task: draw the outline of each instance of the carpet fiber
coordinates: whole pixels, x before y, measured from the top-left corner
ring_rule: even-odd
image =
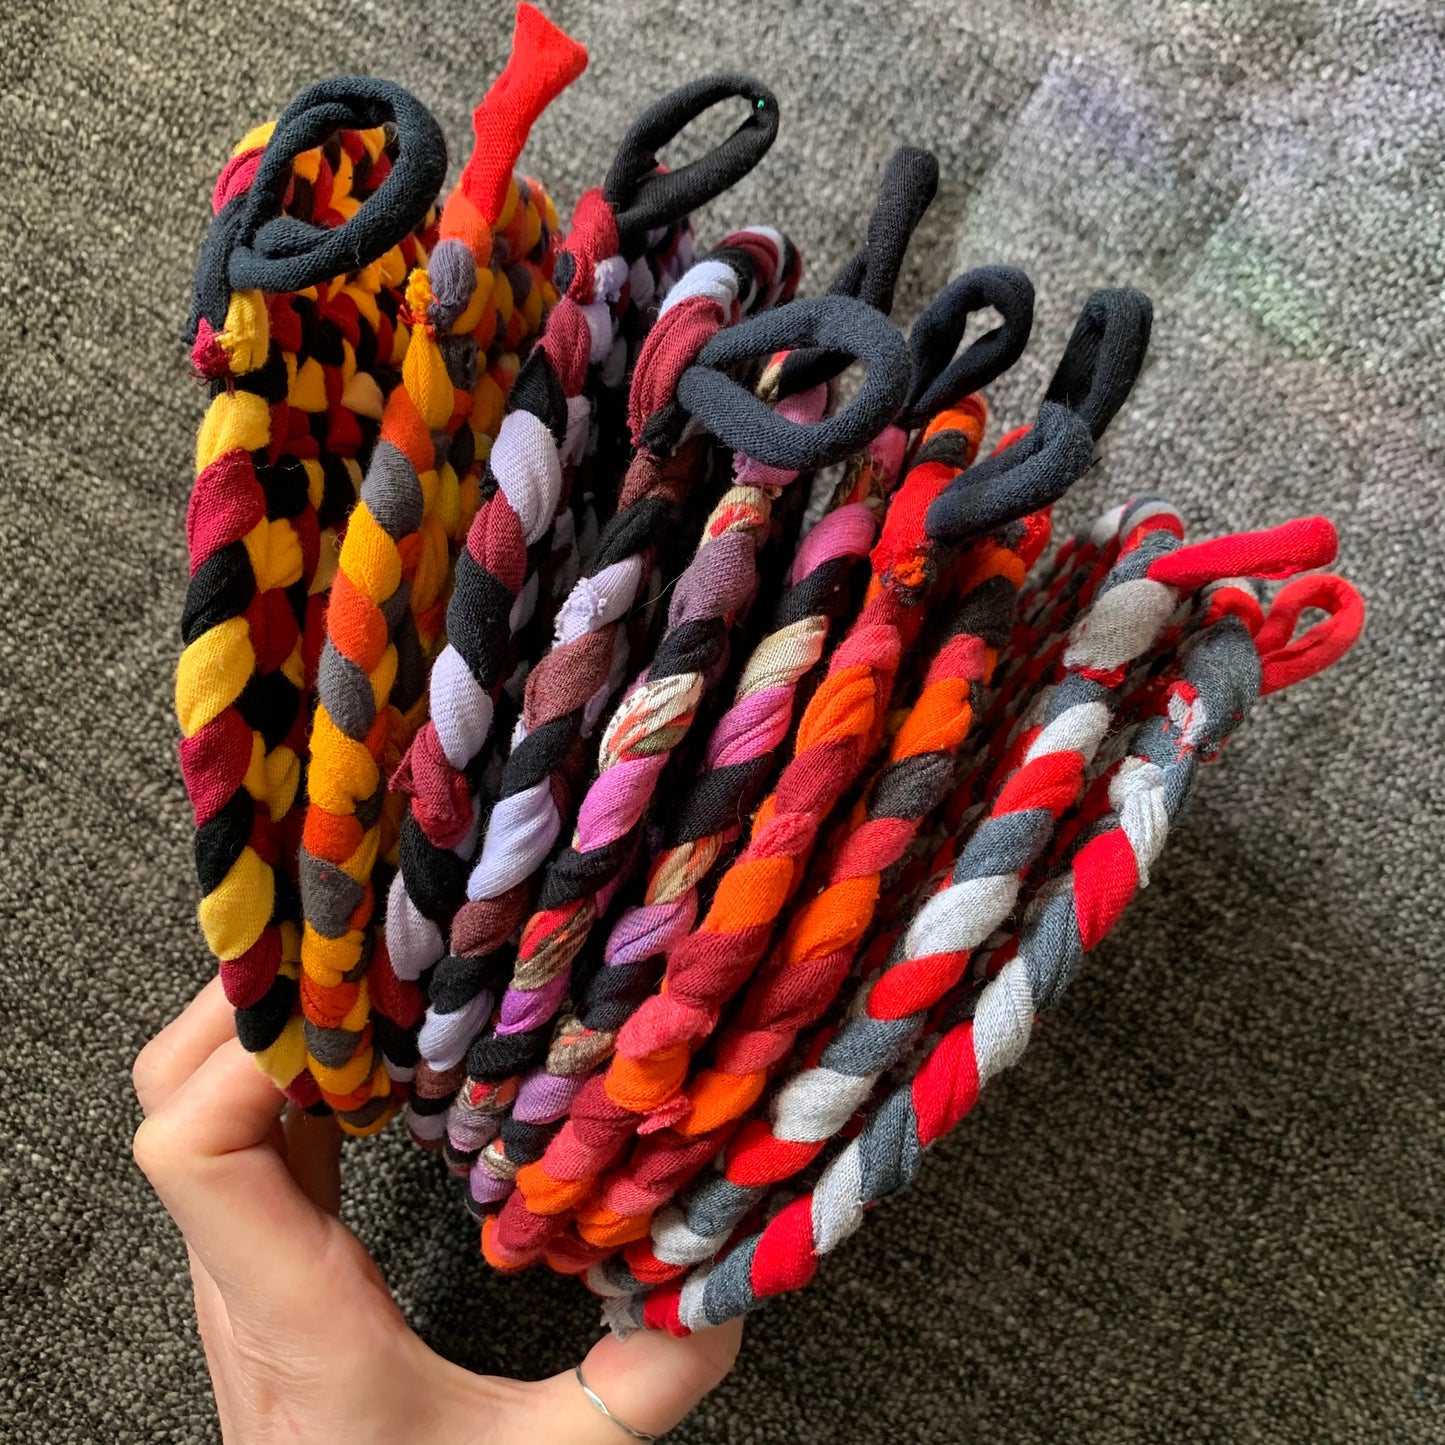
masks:
[[[880,1210],[806,1293],[757,1317],[736,1373],[673,1438],[679,1441],[1382,1441],[1445,1437],[1445,917],[1440,890],[1445,788],[1439,733],[1445,534],[1445,41],[1438,7],[1206,0],[1187,6],[1011,1],[557,3],[550,13],[592,48],[592,69],[539,125],[525,162],[570,207],[641,103],[705,69],[755,67],[782,100],[782,137],[758,175],[697,219],[703,242],[747,219],[781,223],[801,242],[815,290],[857,240],[882,161],[903,140],[936,149],[945,181],[908,264],[898,312],[904,320],[957,269],[991,260],[1023,265],[1040,293],[1034,346],[993,398],[999,427],[1027,420],[1088,288],[1129,282],[1152,294],[1157,316],[1151,363],[1063,524],[1143,488],[1165,491],[1200,535],[1326,510],[1371,610],[1365,641],[1334,674],[1267,703],[1205,784],[1149,892],[1054,1016],[1028,1059],[933,1158],[914,1194]],[[178,338],[212,180],[233,141],[313,78],[351,68],[391,75],[433,106],[460,158],[468,110],[504,58],[510,6],[60,0],[5,7],[0,204],[0,616],[0,1188],[0,1438],[9,1441],[214,1441],[217,1437],[178,1241],[129,1160],[132,1055],[206,978],[170,699],[186,568],[182,526],[192,434],[204,404]],[[490,1276],[428,1157],[394,1131],[348,1153],[349,1214],[421,1333],[448,1355],[477,1368],[533,1375],[572,1364],[597,1332],[595,1304],[571,1281]]]

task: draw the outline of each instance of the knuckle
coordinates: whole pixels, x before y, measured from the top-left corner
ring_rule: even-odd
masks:
[[[132,1142],[132,1159],[147,1178],[153,1181],[167,1174],[175,1156],[174,1142],[171,1130],[163,1119],[154,1116],[143,1119],[135,1132]]]
[[[147,1097],[159,1082],[163,1066],[157,1040],[151,1039],[138,1053],[132,1065],[131,1077],[134,1090],[143,1105],[147,1102]]]

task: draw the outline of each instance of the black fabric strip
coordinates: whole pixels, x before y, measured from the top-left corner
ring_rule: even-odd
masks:
[[[284,353],[273,343],[262,366],[242,375],[219,378],[212,386],[213,396],[226,389],[258,395],[272,405],[286,400],[289,388],[289,380]],[[305,351],[298,353],[298,361],[307,355]]]
[[[939,163],[929,151],[903,145],[890,157],[881,179],[878,196],[869,219],[865,244],[844,263],[827,289],[829,294],[854,296],[888,316],[891,312],[902,262],[912,236],[938,189]],[[779,388],[780,397],[795,394],[832,379],[848,367],[852,358],[845,353],[806,350],[790,353],[783,364]]]
[[[245,613],[256,593],[256,583],[248,552],[242,542],[236,541],[211,554],[194,573],[187,588],[181,623],[181,638],[187,646],[215,626]]]
[[[955,613],[951,630],[952,634],[965,633],[977,636],[990,648],[998,650],[1006,644],[1012,630],[1017,590],[1009,580],[995,575],[971,590],[961,601]]]
[[[271,135],[250,188],[227,203],[216,217],[202,247],[187,337],[193,341],[202,315],[216,328],[223,326],[231,291],[252,288],[281,293],[298,291],[377,260],[421,223],[445,180],[447,164],[444,136],[430,112],[406,90],[387,81],[357,76],[321,81],[302,92],[284,111]],[[389,174],[348,221],[336,228],[318,227],[281,211],[295,156],[334,137],[340,129],[366,129],[394,123],[401,143]]]
[[[248,1008],[236,1010],[235,1018],[238,1037],[244,1048],[253,1053],[269,1048],[279,1038],[291,1016],[296,1001],[297,987],[295,981],[279,973],[262,999]]]
[[[474,1079],[499,1080],[523,1073],[544,1054],[552,1027],[550,1019],[544,1026],[528,1031],[504,1035],[493,1032],[476,1039],[468,1051],[466,1060],[467,1072]]]
[[[918,819],[931,811],[948,795],[953,779],[953,761],[950,755],[935,752],[919,754],[890,763],[882,769],[875,780],[869,799],[868,815],[875,818]]]
[[[669,631],[659,643],[647,672],[648,680],[654,681],[686,673],[706,674],[721,656],[727,644],[728,631],[726,621],[720,617],[692,619]]]
[[[299,632],[304,631],[306,620],[309,591],[306,579],[303,576],[283,590]]]
[[[530,733],[514,746],[504,766],[498,793],[498,797],[509,797],[544,780],[561,766],[577,729],[581,713],[569,713],[553,719]]]
[[[672,821],[668,834],[670,847],[718,833],[743,821],[770,773],[776,760],[772,753],[743,762],[715,768],[699,776],[689,789],[685,800]]]
[[[703,347],[696,362],[683,373],[676,390],[679,402],[725,444],[768,465],[804,472],[846,458],[876,437],[904,406],[912,386],[912,365],[904,338],[881,313],[851,297],[823,296],[793,301],[718,332]],[[868,371],[862,386],[851,402],[838,414],[807,425],[790,422],[727,373],[741,361],[801,347],[820,347],[862,359]]]
[[[1018,360],[1027,345],[1033,321],[1034,289],[1026,274],[1014,267],[989,266],[974,269],[954,279],[915,322],[908,340],[914,368],[914,385],[900,424],[912,429],[923,425],[933,415],[992,382]],[[970,314],[991,306],[1003,317],[1000,325],[973,342],[958,357],[953,354],[963,339]]]
[[[248,726],[261,735],[267,753],[284,741],[296,718],[300,695],[292,683],[279,671],[264,675],[253,673],[236,701],[237,711]]]
[[[776,138],[779,116],[777,99],[763,84],[744,74],[722,73],[700,78],[673,91],[648,108],[626,132],[603,184],[603,196],[615,212],[623,256],[632,261],[641,253],[648,232],[674,223],[730,188],[756,166]],[[705,111],[738,96],[750,103],[747,117],[728,138],[699,159],[672,171],[659,171],[657,152]]]
[[[218,812],[196,830],[193,840],[193,850],[196,873],[202,895],[208,895],[218,888],[247,845],[251,835],[256,805],[245,788],[239,788]]]
[[[420,1057],[413,1031],[399,1024],[377,1009],[373,1009],[371,1015],[373,1036],[385,1058],[402,1068],[415,1068]]]
[[[821,564],[784,593],[774,611],[774,631],[810,616],[838,617],[848,608],[851,590],[849,584],[858,559],[838,556]]]
[[[317,524],[320,531],[335,527],[348,517],[356,499],[356,491],[352,476],[343,459],[333,453],[328,453],[322,458],[323,478],[323,489],[321,503],[317,510]]]
[[[600,969],[589,982],[580,1014],[585,1027],[599,1031],[618,1031],[649,996],[654,994],[661,981],[665,966],[665,959],[656,955],[636,963]]]
[[[1045,400],[1030,431],[1006,450],[993,455],[963,474],[932,502],[926,515],[926,529],[933,539],[956,544],[991,532],[1003,524],[1054,502],[1087,470],[1092,459],[1094,439],[1083,419],[1075,411]]]
[[[964,471],[969,463],[970,440],[964,431],[953,428],[945,428],[924,440],[916,450],[909,465],[914,467],[927,463],[940,463],[956,471]]]
[[[461,655],[472,675],[483,690],[490,691],[499,678],[507,656],[510,610],[515,600],[504,584],[463,549],[457,559],[453,592],[447,607],[447,638]]]
[[[452,850],[439,848],[430,841],[409,809],[403,817],[399,839],[399,856],[409,897],[423,915],[444,926],[463,898],[469,865]]]
[[[542,1157],[555,1131],[551,1126],[529,1123],[518,1120],[510,1113],[503,1117],[500,1127],[500,1132],[508,1161],[519,1165],[533,1162]]]
[[[1046,400],[1068,406],[1079,414],[1098,441],[1132,390],[1143,366],[1152,328],[1152,305],[1144,294],[1126,288],[1093,291],[1086,302],[1046,394]]]
[[[544,911],[594,894],[601,885],[615,877],[634,845],[635,829],[608,844],[585,853],[580,853],[570,847],[559,854],[548,867],[538,907]]]
[[[646,550],[667,522],[672,511],[671,505],[665,498],[653,496],[644,498],[611,519],[601,532],[591,570],[593,576],[617,562]]]
[[[550,429],[559,448],[565,443],[567,415],[566,396],[560,381],[544,350],[534,348],[520,370],[508,395],[508,411],[524,410],[541,419]]]
[[[496,981],[497,968],[494,960],[447,954],[436,965],[429,984],[429,1001],[439,1013],[452,1013],[464,1007]]]
[[[314,343],[309,349],[309,354],[326,367],[341,367],[345,360],[345,336],[339,324],[328,317],[316,326]],[[362,330],[370,330],[363,319]]]
[[[459,481],[465,479],[471,470],[476,458],[475,435],[470,424],[463,424],[458,427],[451,440],[448,452],[448,460]],[[473,387],[468,389],[475,390],[475,381]]]

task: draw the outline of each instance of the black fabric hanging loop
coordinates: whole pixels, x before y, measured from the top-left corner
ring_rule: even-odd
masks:
[[[937,540],[956,544],[981,536],[1058,500],[1092,463],[1094,447],[1128,395],[1142,368],[1152,321],[1152,306],[1142,293],[1125,289],[1094,291],[1086,302],[1032,427],[1009,448],[996,453],[963,474],[931,504],[925,520],[928,533]],[[974,347],[958,360],[966,360]]]
[[[794,301],[719,332],[703,348],[696,363],[684,371],[676,392],[682,406],[731,449],[769,465],[801,473],[841,460],[867,445],[901,410],[911,389],[912,371],[907,345],[899,331],[880,311],[852,297],[827,295]],[[726,369],[748,360],[805,347],[819,348],[862,361],[868,370],[862,388],[842,412],[809,425],[789,421],[726,373]]]
[[[939,177],[938,159],[929,151],[904,145],[894,152],[884,169],[877,198],[869,220],[865,243],[844,262],[827,288],[827,294],[854,296],[886,315],[891,313],[901,266],[913,234],[936,194]],[[779,380],[779,396],[792,395],[832,380],[850,365],[851,358],[838,352],[808,351],[794,352],[785,360]]]
[[[866,263],[857,292],[852,293],[887,316],[891,312],[902,264],[911,239],[937,192],[939,177],[938,159],[930,152],[914,146],[901,146],[890,156],[881,180],[877,201],[870,215],[865,243]]]
[[[1087,300],[1046,394],[1047,399],[1071,407],[1084,419],[1096,441],[1100,438],[1130,393],[1142,369],[1152,327],[1152,306],[1145,294],[1129,289],[1106,289],[1093,292]]]
[[[407,90],[389,81],[363,76],[333,78],[310,86],[294,99],[277,122],[249,190],[229,200],[214,220],[201,250],[187,338],[193,341],[202,316],[218,329],[224,322],[232,291],[254,288],[276,293],[298,291],[373,263],[422,223],[446,179],[447,155],[444,137],[431,112]],[[333,229],[280,214],[296,156],[321,144],[339,129],[371,129],[389,122],[395,125],[400,148],[389,174],[350,219]]]
[[[777,98],[760,81],[742,73],[720,73],[701,78],[668,94],[648,109],[625,134],[603,184],[603,196],[615,213],[623,257],[634,259],[644,249],[647,233],[675,223],[735,185],[756,166],[775,141],[780,120]],[[660,172],[657,152],[709,108],[737,97],[749,102],[749,114],[734,132],[707,154],[675,171]]]
[[[1092,463],[1094,438],[1085,422],[1073,409],[1045,400],[1031,429],[1008,448],[997,452],[964,473],[930,505],[924,522],[929,536],[940,542],[958,544],[983,536],[1058,500]]]
[[[910,430],[925,425],[930,418],[996,379],[1018,361],[1029,340],[1034,314],[1034,289],[1028,277],[1017,268],[999,265],[976,268],[955,278],[916,320],[908,336],[915,372],[914,392],[900,422]],[[970,315],[990,306],[1002,316],[1001,324],[973,342],[960,355],[953,356],[963,338]]]

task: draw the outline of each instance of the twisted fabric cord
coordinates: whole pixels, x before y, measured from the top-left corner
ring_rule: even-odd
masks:
[[[944,807],[936,811],[894,884],[893,899],[909,894],[922,877],[951,866],[956,857],[956,843],[981,810],[986,796],[1008,770],[1007,757],[1017,758],[1028,740],[1020,740],[1026,721],[1026,705],[1056,671],[1076,618],[1088,608],[1121,552],[1137,546],[1138,534],[1158,526],[1155,515],[1173,516],[1173,509],[1162,499],[1145,497],[1101,516],[1089,530],[1066,540],[1045,574],[1028,589],[1021,601],[1020,617],[995,674],[995,688],[975,737],[978,745],[961,754],[952,789]],[[1130,533],[1119,534],[1127,512]]]
[[[758,1120],[731,1145],[724,1172],[689,1198],[685,1223],[669,1215],[654,1246],[658,1257],[673,1265],[709,1258],[766,1189],[809,1165],[868,1098],[882,1073],[898,1063],[934,1004],[959,981],[970,951],[1008,916],[1024,874],[1040,855],[1056,821],[1077,799],[1082,772],[1110,721],[1108,687],[1093,678],[1095,658],[1087,649],[1070,657],[1060,682],[1041,697],[1021,767],[998,796],[957,862],[951,884],[919,910],[882,973],[855,998],[853,1011],[814,1066],[777,1088],[768,1121]],[[1168,547],[1178,545],[1173,514],[1159,519],[1160,530],[1114,567],[1100,599],[1123,586],[1122,598],[1133,599],[1131,586]],[[948,908],[968,911],[967,942],[952,950],[935,945],[934,915],[948,917]],[[1136,632],[1140,653],[1153,641],[1153,613]],[[1090,616],[1074,627],[1079,640],[1088,635]]]
[[[216,957],[241,1040],[298,1104],[313,1105],[317,1090],[294,1056],[278,1057],[271,1051],[296,1006],[301,912],[294,867],[303,806],[308,714],[336,531],[344,527],[360,482],[360,459],[369,452],[406,335],[394,325],[404,273],[420,252],[409,234],[350,275],[312,283],[308,295],[240,289],[213,295],[204,283],[205,266],[223,264],[224,251],[202,262],[192,363],[212,384],[213,396],[197,441],[197,477],[186,516],[191,565],[176,682],[182,772],[195,809],[201,928]],[[284,150],[307,106],[303,95],[277,126],[263,126],[243,139],[218,181],[214,198],[219,223],[247,205],[273,138],[285,168],[287,217],[323,233],[353,224],[392,171],[383,130],[348,130],[289,159]],[[430,198],[421,197],[410,217],[414,228],[424,222]]]
[[[644,1322],[683,1333],[734,1318],[769,1296],[806,1284],[819,1260],[860,1227],[867,1207],[906,1188],[918,1174],[924,1151],[971,1110],[983,1085],[1018,1060],[1027,1045],[1037,1013],[1055,1004],[1084,959],[1115,926],[1161,856],[1169,832],[1192,795],[1199,764],[1215,758],[1261,694],[1293,683],[1340,658],[1358,635],[1363,609],[1357,593],[1337,578],[1310,577],[1283,591],[1283,618],[1271,617],[1254,637],[1240,614],[1222,616],[1190,650],[1158,713],[1145,722],[1110,789],[1111,816],[1078,844],[1068,869],[1034,899],[1012,954],[978,996],[970,1016],[943,1035],[913,1078],[873,1111],[862,1131],[825,1170],[812,1191],[789,1204],[763,1231],[729,1250],[716,1264],[654,1294],[642,1308],[630,1300],[618,1311],[622,1329]],[[1324,606],[1333,614],[1314,637],[1288,642],[1302,606]]]
[[[397,975],[373,919],[375,866],[390,852],[400,822],[401,798],[386,816],[386,780],[410,739],[424,695],[427,661],[440,628],[449,578],[449,543],[464,528],[453,438],[464,437],[460,458],[470,473],[476,453],[472,427],[475,340],[457,336],[460,324],[479,322],[488,309],[476,286],[479,260],[491,256],[493,222],[503,233],[521,194],[504,169],[490,193],[504,195],[503,210],[488,217],[476,203],[493,171],[510,164],[525,138],[525,130],[463,172],[464,201],[452,207],[434,288],[430,272],[418,267],[406,283],[411,332],[400,385],[388,400],[380,437],[342,548],[328,613],[313,733],[310,796],[300,858],[303,909],[301,1019],[281,1040],[303,1055],[323,1098],[353,1133],[378,1128],[393,1107],[393,1085],[375,1038],[372,1003],[395,1070],[404,1078],[411,1065],[410,1032],[422,1010],[423,996]],[[558,61],[527,70],[532,109],[512,107],[511,119],[524,126],[580,67],[578,48],[536,16],[539,26],[519,27],[516,63],[526,67],[536,49]],[[517,85],[505,73],[498,89],[515,102]],[[493,286],[490,299],[510,298],[503,282]],[[536,244],[551,245],[537,222]]]
[[[679,1098],[694,1044],[709,1035],[724,1004],[743,985],[766,950],[774,923],[801,880],[818,830],[833,805],[864,767],[880,739],[901,654],[919,631],[942,563],[922,524],[928,506],[951,482],[953,470],[925,463],[910,470],[889,509],[880,539],[870,557],[872,573],[862,610],[829,663],[828,671],[801,718],[791,758],[755,816],[748,845],[722,876],[704,922],[669,954],[663,991],[647,999],[620,1030],[608,1069],[587,1082],[543,1160],[518,1171],[516,1191],[482,1233],[488,1260],[507,1268],[527,1261],[565,1223],[564,1212],[582,1202],[603,1170],[615,1162],[640,1123]]]
[[[807,549],[809,585],[795,588],[779,615],[780,631],[760,644],[743,677],[738,697],[709,748],[708,775],[699,781],[681,812],[684,835],[653,867],[643,908],[625,910],[603,951],[603,968],[595,972],[578,1007],[582,1018],[562,1020],[549,1052],[548,1068],[525,1080],[511,1111],[502,1121],[502,1138],[488,1146],[472,1175],[472,1201],[493,1202],[509,1193],[517,1165],[538,1158],[551,1135],[547,1125],[562,1119],[589,1071],[605,1060],[617,1029],[653,987],[657,963],[695,924],[697,892],[769,777],[773,751],[787,735],[798,682],[818,663],[832,613],[844,597],[833,575],[847,573],[846,555],[866,554],[876,528],[867,510],[845,508],[823,521]],[[856,296],[887,315],[907,242],[937,189],[937,162],[929,152],[902,146],[885,169],[864,245],[831,282],[828,294]],[[849,360],[848,354],[804,349],[783,355],[766,372],[758,394],[791,396],[830,380]],[[904,433],[892,427],[849,461],[855,476],[835,502],[873,485],[873,455],[886,470],[886,490],[892,492],[906,441]],[[819,612],[813,599],[831,599],[831,606]],[[723,514],[739,500],[731,495],[722,502]],[[801,600],[812,615],[796,615]],[[797,403],[785,399],[782,414]],[[776,473],[791,479],[796,469]]]
[[[432,1014],[463,1012],[486,1023],[492,1009],[474,1000],[497,989],[508,943],[529,914],[536,874],[559,836],[572,788],[586,757],[584,740],[624,676],[629,645],[623,623],[656,585],[655,565],[661,530],[680,504],[702,460],[699,442],[668,440],[653,426],[659,413],[669,412],[677,378],[713,333],[755,307],[766,306],[797,285],[797,252],[778,233],[759,229],[736,233],[674,285],[643,348],[632,384],[632,431],[639,448],[619,498],[618,510],[603,530],[590,566],[558,613],[556,640],[528,676],[523,706],[479,857],[467,882],[467,899],[454,918],[449,953],[432,976]],[[425,1109],[435,1114],[451,1102],[452,1091],[464,1085],[448,1128],[461,1136],[469,1115],[480,1115],[486,1143],[495,1103],[509,1103],[516,1086],[501,1089],[545,1042],[539,1031],[516,1031],[505,1018],[469,1045],[464,1082],[459,1068],[429,1077]],[[516,983],[525,987],[531,970],[547,969],[546,954],[533,961],[525,935],[512,972]]]

